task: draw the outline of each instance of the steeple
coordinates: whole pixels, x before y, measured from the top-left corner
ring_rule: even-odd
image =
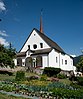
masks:
[[[40,32],[43,33],[43,29],[42,18],[42,13],[43,9],[41,9],[40,21]]]

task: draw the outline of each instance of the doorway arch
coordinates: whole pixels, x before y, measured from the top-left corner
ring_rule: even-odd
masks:
[[[25,60],[25,65],[28,70],[32,70],[33,66],[32,65],[32,58],[31,57],[27,57]]]
[[[21,58],[17,58],[17,66],[22,66],[22,59]]]
[[[37,56],[36,59],[36,66],[38,67],[42,67],[42,56]]]

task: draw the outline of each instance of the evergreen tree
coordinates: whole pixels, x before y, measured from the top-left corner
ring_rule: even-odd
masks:
[[[83,73],[83,57],[82,55],[77,65],[77,71],[79,71]]]
[[[11,47],[12,48],[8,47],[10,48],[5,48],[3,44],[2,46],[0,43],[0,65],[1,67],[5,67],[9,66],[10,68],[14,68],[14,63],[13,59],[15,58],[15,53],[16,53],[15,49],[14,49]]]

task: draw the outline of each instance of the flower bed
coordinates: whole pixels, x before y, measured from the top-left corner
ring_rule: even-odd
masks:
[[[83,94],[83,89],[75,88],[72,87],[62,83],[57,82],[53,82],[46,86],[41,86],[31,85],[19,84],[7,81],[2,81],[4,82],[0,82],[0,90],[3,90],[9,92],[14,92],[16,94],[21,94],[33,97],[35,96],[38,97],[42,97],[42,99],[45,98],[45,99],[50,98],[54,99],[54,97],[58,97],[59,99],[62,98],[66,98],[66,99],[70,98],[75,99],[79,99],[77,98],[83,99],[83,95],[82,92]]]

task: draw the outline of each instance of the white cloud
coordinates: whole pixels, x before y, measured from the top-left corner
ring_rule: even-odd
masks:
[[[0,1],[0,11],[5,11],[6,9],[4,2],[1,0]]]
[[[0,44],[4,45],[5,46],[9,46],[9,43],[6,41],[7,40],[1,37],[0,38]]]
[[[2,32],[0,29],[0,35],[2,36],[6,36],[4,37],[9,36],[5,33],[7,32],[3,30]]]

